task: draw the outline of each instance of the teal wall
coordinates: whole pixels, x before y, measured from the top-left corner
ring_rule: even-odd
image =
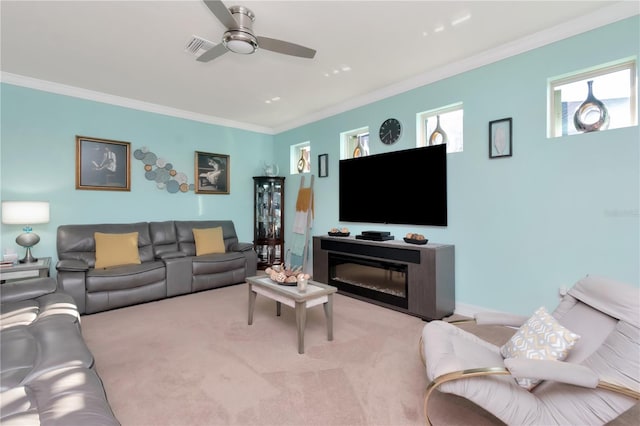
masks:
[[[541,305],[555,307],[559,287],[569,287],[585,274],[602,274],[637,285],[640,280],[639,135],[638,126],[553,139],[546,138],[546,106],[548,78],[640,54],[639,17],[630,19],[559,42],[277,135],[276,148],[281,170],[287,165],[289,145],[310,140],[314,168],[318,154],[329,153],[329,177],[315,180],[317,216],[313,233],[321,234],[333,227],[347,227],[355,234],[367,229],[387,230],[400,239],[408,232],[420,232],[433,242],[454,244],[456,252],[456,298],[458,303],[526,314]],[[447,227],[398,226],[339,222],[337,197],[340,132],[368,126],[372,134],[370,141],[371,153],[416,147],[416,113],[461,101],[464,103],[464,152],[448,154],[448,201],[449,223]],[[506,117],[513,117],[513,158],[488,159],[488,122]],[[398,118],[404,125],[402,138],[392,147],[384,146],[377,137],[377,128],[388,117]],[[287,212],[292,211],[298,183],[292,178],[287,193]],[[398,182],[398,185],[414,185],[416,208],[428,200],[420,199],[420,187],[428,182]],[[382,175],[365,177],[355,185],[375,185],[377,180],[394,178]],[[380,194],[378,202],[394,203],[393,194]],[[293,218],[288,215],[289,229]]]
[[[547,78],[640,54],[640,20],[638,16],[562,41],[273,136],[140,111],[5,84],[1,84],[1,200],[50,200],[51,223],[33,227],[43,240],[33,249],[36,256],[52,255],[55,261],[55,233],[58,225],[72,223],[125,222],[176,219],[233,219],[241,240],[252,241],[253,176],[261,174],[263,161],[277,161],[282,175],[287,175],[286,229],[292,229],[295,199],[300,177],[288,175],[290,145],[311,140],[312,166],[315,170],[318,154],[329,153],[329,178],[315,178],[316,215],[313,233],[318,235],[335,226],[347,226],[354,233],[370,229],[385,229],[400,238],[410,231],[423,233],[430,241],[456,245],[456,296],[458,305],[528,314],[541,305],[556,306],[558,287],[569,286],[586,274],[602,274],[639,286],[640,232],[640,138],[637,126],[555,139],[546,139],[546,88]],[[375,135],[370,142],[372,153],[415,147],[415,113],[462,101],[464,105],[464,152],[448,155],[449,225],[445,228],[339,223],[337,206],[339,132],[369,125],[374,136],[382,120],[394,116],[405,124],[401,140],[391,147],[383,146]],[[145,179],[141,161],[131,158],[132,192],[75,190],[75,135],[132,142],[132,151],[145,146],[187,174],[193,183],[194,150],[231,155],[231,195],[169,194]],[[488,121],[513,117],[513,158],[488,159]],[[13,242],[21,227],[2,225],[1,245],[23,251]],[[416,186],[416,208],[420,208],[420,186],[426,182],[397,182]],[[367,176],[358,184],[371,185],[385,176]],[[394,202],[392,194],[380,194],[380,202]]]
[[[56,230],[58,225],[77,223],[112,223],[177,219],[233,219],[240,239],[250,243],[253,239],[253,176],[262,174],[262,160],[273,161],[273,136],[177,118],[3,84],[1,88],[2,113],[1,122],[1,200],[41,200],[50,202],[51,223],[32,226],[42,240],[33,250],[34,256],[56,256]],[[75,135],[131,142],[131,152],[145,147],[174,165],[175,170],[186,173],[190,183],[194,183],[194,162],[195,150],[230,155],[230,195],[196,194],[192,192],[170,194],[145,178],[144,163],[131,157],[131,192],[82,190],[75,190],[75,170],[76,166]],[[16,249],[22,257],[24,250],[13,241],[22,229],[17,225],[2,225],[2,253],[7,246]]]

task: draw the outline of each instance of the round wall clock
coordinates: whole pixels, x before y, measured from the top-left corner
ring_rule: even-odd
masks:
[[[401,123],[397,119],[393,118],[389,118],[382,123],[380,127],[379,133],[379,137],[381,141],[385,144],[389,145],[394,143],[400,138],[402,130]]]

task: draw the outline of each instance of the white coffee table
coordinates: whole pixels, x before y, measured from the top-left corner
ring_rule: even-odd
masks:
[[[309,280],[305,292],[298,291],[297,286],[290,286],[277,284],[268,277],[264,276],[256,276],[247,278],[249,293],[248,324],[252,326],[256,295],[260,294],[271,299],[276,301],[276,306],[277,316],[281,315],[281,304],[295,308],[298,343],[298,354],[304,354],[304,333],[306,322],[306,309],[321,304],[323,305],[327,324],[327,337],[329,341],[333,341],[333,293],[337,292],[337,288],[324,284]]]

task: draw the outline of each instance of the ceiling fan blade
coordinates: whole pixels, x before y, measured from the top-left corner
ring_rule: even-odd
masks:
[[[197,61],[203,62],[207,62],[217,58],[227,52],[228,52],[227,48],[221,43],[208,50],[198,57]]]
[[[226,28],[237,28],[238,24],[237,22],[229,10],[221,0],[203,0],[206,5],[210,10],[217,18]]]
[[[283,54],[306,58],[312,58],[316,55],[316,50],[292,43],[276,39],[258,36],[257,39],[259,48],[272,51]]]

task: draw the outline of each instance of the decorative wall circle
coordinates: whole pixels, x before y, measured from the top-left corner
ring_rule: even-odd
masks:
[[[143,162],[144,163],[148,165],[153,165],[155,164],[157,160],[157,156],[153,153],[151,152],[149,152],[145,154],[142,160]]]
[[[182,184],[183,183],[187,183],[188,181],[188,179],[185,173],[179,172],[174,176],[174,178],[175,180]]]
[[[147,147],[143,147],[134,151],[134,157],[144,163],[145,176],[146,180],[155,181],[157,189],[165,190],[170,193],[194,191],[196,185],[188,183],[188,178],[186,174],[173,169],[173,165],[162,158],[160,158],[154,153],[149,151]]]
[[[179,191],[179,184],[175,180],[171,180],[166,183],[166,188],[169,193],[175,193]]]
[[[164,169],[156,169],[156,176],[155,180],[158,182],[168,182],[171,178],[168,172]]]
[[[142,150],[140,149],[138,149],[134,151],[134,158],[139,159],[137,160],[142,160],[144,158],[144,154]]]

